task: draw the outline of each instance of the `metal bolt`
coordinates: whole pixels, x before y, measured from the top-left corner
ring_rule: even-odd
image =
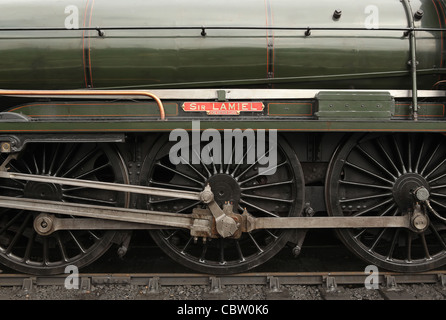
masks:
[[[416,11],[414,15],[414,18],[417,20],[421,20],[424,14],[424,11],[420,9]]]
[[[340,18],[342,14],[342,11],[338,9],[336,9],[333,14],[333,18],[336,20]]]
[[[1,143],[1,152],[6,153],[10,152],[11,150],[11,144],[8,142],[5,142]]]
[[[421,201],[425,201],[428,200],[430,195],[428,190],[424,187],[419,187],[421,188],[416,189],[414,193],[415,196],[417,200]]]

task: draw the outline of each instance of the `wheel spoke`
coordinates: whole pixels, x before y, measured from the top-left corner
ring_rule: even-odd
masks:
[[[193,202],[192,204],[185,206],[178,210],[177,209],[177,213],[179,213],[184,212],[184,211],[197,206],[202,202],[200,201],[196,201],[198,202]]]
[[[26,263],[29,261],[31,254],[32,249],[34,244],[35,237],[37,233],[35,232],[34,228],[32,228],[31,235],[29,236],[25,252],[24,256],[22,261]]]
[[[368,175],[378,179],[385,182],[389,184],[393,184],[394,182],[384,178],[368,170],[354,164],[347,161],[345,161],[345,164],[362,172]]]
[[[19,219],[24,212],[24,210],[21,210],[15,214],[13,218],[9,220],[7,224],[0,229],[0,234],[2,234],[7,230]]]
[[[9,244],[5,252],[6,255],[9,255],[17,242],[22,235],[32,216],[31,215],[27,215],[24,220],[15,234],[13,238]]]
[[[74,144],[73,143],[62,161],[58,166],[58,168],[54,174],[54,176],[58,176],[62,170],[65,166],[68,161],[72,159],[74,152],[77,151],[78,147],[78,145]]]
[[[372,216],[376,217],[403,215],[415,205],[410,193],[417,188],[423,186],[429,190],[431,204],[443,215],[446,211],[446,178],[446,159],[440,156],[445,154],[445,136],[434,134],[426,134],[422,135],[402,133],[377,137],[373,135],[355,135],[336,151],[329,166],[326,188],[326,201],[329,214],[333,216]],[[347,247],[366,260],[385,269],[400,272],[417,272],[430,270],[446,264],[446,241],[437,229],[435,223],[445,227],[432,215],[427,231],[420,233],[404,228],[382,228],[338,229],[337,233]]]
[[[181,254],[185,254],[187,249],[192,242],[192,237],[190,237],[187,242],[184,246],[182,250],[181,249]]]
[[[46,236],[37,235],[33,227],[33,220],[36,214],[21,210],[11,209],[2,213],[2,224],[0,234],[7,234],[8,240],[7,244],[1,244],[0,260],[7,262],[13,269],[32,274],[54,274],[63,273],[66,265],[70,263],[81,267],[93,261],[108,249],[114,236],[114,231],[98,231],[94,230],[80,231],[58,231]],[[128,180],[123,159],[110,145],[68,143],[48,144],[43,143],[31,145],[25,149],[14,163],[15,172],[36,174],[47,176],[67,176],[78,179],[87,178],[93,175],[100,181],[121,181],[126,182]],[[19,193],[17,197],[36,198],[40,200],[45,200],[67,202],[90,202],[113,206],[123,205],[128,197],[124,193],[96,191],[90,188],[67,188],[63,186],[43,182],[21,181],[16,184],[7,184],[4,189],[0,187],[1,195],[6,195],[10,192]],[[65,219],[75,219],[72,215]]]
[[[220,262],[219,260],[220,265],[224,265],[228,263],[225,260],[224,245],[224,241],[226,241],[222,238],[221,237],[219,242],[220,252],[220,256],[219,258]]]
[[[286,162],[288,161],[285,161],[268,169],[264,171],[260,174],[260,173],[254,175],[242,181],[239,181],[239,184],[242,185],[262,175],[266,175],[268,173],[273,170],[276,170],[281,167],[289,163]]]
[[[203,163],[201,158],[200,155],[199,156],[194,148],[193,151],[196,156],[200,161],[201,166],[205,169],[206,173],[208,174],[208,178],[209,178],[213,175],[212,174],[204,163]]]
[[[392,139],[393,143],[397,156],[397,160],[398,160],[401,167],[402,173],[407,173],[407,170],[403,160],[403,156],[402,155],[398,144],[394,135],[392,135]]]
[[[418,153],[418,155],[414,171],[415,173],[419,173],[419,166],[421,162],[421,160],[425,145],[425,139],[423,136],[422,141],[422,143],[420,149]]]
[[[199,185],[204,186],[204,183],[197,180],[179,171],[169,167],[159,162],[158,161],[157,165],[172,172],[185,178],[198,184]]]
[[[60,151],[61,144],[57,144],[55,152],[54,152],[50,166],[48,170],[48,175],[52,175],[52,173],[54,169],[55,163],[56,165],[56,160],[59,154],[59,149]]]
[[[431,184],[446,177],[446,173],[445,173],[443,174],[442,174],[439,176],[430,180],[428,180],[428,183]],[[433,186],[431,186],[431,189],[435,187]]]
[[[368,196],[354,198],[348,199],[341,199],[340,198],[339,203],[344,203],[361,201],[373,199],[379,198],[392,196],[392,193],[383,193],[385,194],[380,194]]]
[[[425,178],[428,179],[432,173],[436,172],[436,171],[446,163],[446,158],[444,159],[442,159],[444,160],[440,162],[434,169],[429,172],[430,173],[425,174]]]
[[[79,175],[75,177],[72,178],[77,179],[81,179],[85,177],[87,177],[92,174],[102,170],[106,168],[111,166],[110,162],[105,164],[100,166],[92,169],[91,170]]]
[[[428,159],[420,172],[421,175],[424,175],[424,172],[427,168],[436,154],[440,147],[442,143],[439,143],[435,148]]]
[[[201,191],[204,189],[202,188],[189,186],[185,185],[181,185],[170,183],[161,182],[152,180],[150,180],[150,184],[152,185],[156,185],[170,188],[174,189],[178,189],[180,190],[185,189],[195,191]]]
[[[116,201],[112,201],[94,198],[90,198],[86,197],[64,194],[63,197],[67,199],[78,200],[87,202],[91,202],[96,203],[103,204],[111,206],[115,206],[117,203]]]
[[[155,185],[182,190],[190,190],[194,188],[201,190],[195,183],[202,182],[211,186],[215,201],[221,206],[229,201],[233,202],[234,213],[242,213],[246,206],[252,216],[282,217],[299,215],[303,206],[304,181],[301,167],[292,150],[283,140],[277,149],[279,164],[260,174],[258,167],[259,163],[268,153],[257,158],[247,164],[245,159],[250,157],[251,145],[244,147],[243,154],[237,155],[235,147],[225,150],[223,140],[221,159],[207,149],[211,162],[207,166],[202,162],[192,167],[189,160],[174,166],[169,163],[164,146],[153,150],[147,159],[153,159],[144,164],[148,166],[140,170],[148,173],[146,181],[149,186]],[[203,241],[195,239],[186,233],[175,237],[166,235],[164,230],[151,230],[152,237],[162,250],[177,261],[200,272],[215,274],[225,274],[243,272],[263,263],[284,247],[290,235],[289,230],[265,230],[243,234],[240,239],[219,238]],[[157,203],[146,201],[149,209],[189,214],[194,207],[202,206],[201,202],[162,200],[157,199]],[[219,160],[225,160],[223,163],[214,163]],[[271,193],[276,187],[278,192]],[[200,150],[193,150],[196,154]],[[189,157],[195,153],[190,152]],[[158,180],[162,180],[160,185]]]
[[[385,227],[375,238],[375,239],[372,245],[368,250],[370,251],[374,251],[375,247],[377,246],[379,242],[382,238],[384,234],[387,230]]]
[[[407,243],[406,245],[407,247],[407,261],[410,262],[412,261],[412,232],[409,230],[406,231],[407,235],[406,239]]]
[[[242,163],[243,163],[244,158],[245,159],[252,148],[252,145],[249,145],[247,149],[243,156],[237,164],[233,171],[232,170],[231,176],[234,177]]]
[[[438,241],[443,249],[446,250],[446,245],[445,241],[438,232],[434,225],[430,221],[429,228],[431,231],[435,236]]]
[[[373,157],[363,149],[359,146],[358,147],[358,148],[362,153],[364,155],[374,164],[380,169],[385,172],[391,177],[396,180],[396,176],[393,174]],[[377,143],[377,144],[382,153],[396,172],[399,177],[400,173],[398,169],[395,165],[393,161],[388,153],[385,149],[380,140],[378,138]]]
[[[260,254],[261,252],[262,254],[263,250],[252,235],[252,233],[250,232],[248,232],[249,237],[257,249]]]
[[[61,255],[64,262],[68,262],[69,260],[65,247],[65,246],[62,241],[60,236],[57,232],[56,235],[55,235],[58,246],[60,250]]]
[[[369,188],[376,189],[381,189],[392,190],[392,187],[388,186],[384,186],[380,185],[369,184],[357,182],[352,181],[340,180],[339,183],[352,186]]]
[[[240,262],[242,262],[246,261],[245,257],[243,255],[242,250],[240,244],[238,240],[236,240],[236,246],[237,252],[239,256],[240,260]]]
[[[45,237],[43,239],[43,249],[42,251],[43,263],[46,267],[50,262],[49,253],[49,248],[48,239],[49,238]]]
[[[261,184],[253,186],[247,187],[240,187],[241,191],[253,190],[258,189],[272,187],[286,185],[294,183],[294,181],[292,180],[287,180],[289,181],[285,181],[272,183]]]
[[[77,169],[87,161],[94,157],[100,151],[96,148],[95,148],[88,153],[82,158],[78,161],[70,168],[63,174],[62,173],[61,177],[66,177]]]
[[[86,251],[86,250],[78,238],[79,237],[76,237],[72,231],[68,231],[69,234],[72,239],[82,253],[85,253]]]
[[[235,178],[237,181],[245,174],[250,170],[256,165],[257,165],[259,161],[263,159],[271,150],[270,150],[264,154],[251,164],[240,174],[236,177]],[[268,171],[270,170],[272,169],[268,169]]]
[[[364,214],[374,210],[388,203],[393,202],[393,199],[391,198],[387,200],[379,203],[362,211],[358,213],[354,214],[354,216],[360,216],[364,215]]]
[[[407,160],[408,172],[412,172],[412,147],[411,136],[408,136],[408,145]]]
[[[243,194],[242,192],[241,196],[250,198],[259,199],[270,201],[281,202],[289,203],[293,203],[294,201],[293,199],[289,199],[275,198],[262,196],[247,194]]]
[[[423,248],[425,253],[425,257],[427,260],[431,260],[432,258],[429,252],[428,246],[426,241],[425,234],[423,233],[421,233],[420,236],[422,243]]]
[[[388,254],[386,258],[386,260],[392,260],[393,255],[397,242],[399,238],[400,229],[396,229],[395,231],[394,229],[394,235],[391,242],[390,248]]]
[[[199,258],[199,262],[204,263],[206,262],[205,258],[207,251],[208,247],[208,243],[205,243],[203,246],[201,254]]]
[[[280,216],[269,211],[259,207],[251,203],[246,201],[247,200],[240,199],[240,202],[245,204],[257,210],[265,213],[271,216],[276,217],[280,217]],[[240,208],[242,208],[241,206]]]
[[[182,163],[184,163],[190,167],[193,171],[203,179],[203,181],[205,181],[208,179],[200,172],[188,161],[182,157],[179,158],[184,162]]]

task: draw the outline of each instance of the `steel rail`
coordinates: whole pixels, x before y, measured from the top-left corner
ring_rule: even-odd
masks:
[[[228,275],[215,276],[211,275],[190,273],[80,273],[79,276],[83,283],[94,284],[119,284],[124,285],[147,286],[154,280],[161,286],[196,285],[210,285],[217,280],[222,285],[269,285],[273,279],[278,279],[281,285],[322,285],[326,283],[328,278],[334,278],[337,284],[349,285],[354,284],[363,285],[365,280],[369,274],[357,271],[338,272],[269,272],[247,273]],[[388,278],[393,277],[397,284],[409,284],[424,283],[445,285],[443,282],[446,274],[446,270],[439,270],[419,273],[407,273],[379,272],[378,281],[379,285],[385,285]],[[0,287],[19,286],[24,286],[24,283],[31,283],[38,286],[64,285],[67,274],[48,276],[33,276],[25,274],[19,274],[5,273],[0,275]]]

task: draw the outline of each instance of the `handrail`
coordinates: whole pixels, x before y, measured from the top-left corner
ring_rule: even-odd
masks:
[[[34,31],[97,31],[99,35],[100,31],[115,30],[184,30],[198,30],[202,36],[207,35],[202,32],[204,31],[209,30],[259,30],[306,31],[310,28],[310,31],[373,31],[377,32],[382,31],[394,31],[409,32],[413,30],[413,27],[390,27],[378,28],[356,27],[314,27],[310,26],[294,27],[268,26],[208,26],[198,25],[196,26],[113,26],[81,27],[73,29],[69,29],[62,27],[18,27],[0,28],[0,32]],[[415,27],[416,31],[435,32],[446,31],[446,28],[424,27]]]
[[[410,51],[411,57],[409,63],[411,72],[412,82],[412,104],[413,120],[416,121],[418,120],[418,113],[417,80],[417,67],[416,44],[416,40],[415,31],[416,30],[412,10],[408,0],[401,0],[402,3],[405,9],[408,19],[408,23],[411,30],[409,32]]]
[[[96,95],[105,96],[143,96],[151,98],[158,104],[160,115],[161,120],[165,120],[165,112],[163,104],[161,100],[155,95],[151,93],[143,91],[127,90],[0,90],[0,96],[8,95],[29,96],[98,96]]]

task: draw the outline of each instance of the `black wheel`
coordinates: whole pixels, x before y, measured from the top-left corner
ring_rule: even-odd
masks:
[[[446,217],[446,139],[443,135],[398,133],[381,135],[370,134],[353,136],[336,152],[329,167],[326,186],[326,198],[328,213],[333,216],[397,216],[407,212],[413,208],[414,200],[412,193],[417,187],[424,187],[429,190],[431,204],[442,216]],[[446,263],[446,224],[433,215],[429,215],[429,228],[420,233],[401,228],[390,228],[338,229],[337,234],[350,250],[369,263],[388,270],[400,272],[422,272],[442,266]]]
[[[241,213],[245,207],[252,216],[265,217],[282,217],[299,215],[303,207],[304,185],[302,170],[296,155],[284,140],[278,139],[277,164],[275,173],[271,175],[259,173],[258,158],[252,163],[246,161],[246,148],[241,162],[230,164],[226,160],[219,164],[212,163],[206,166],[203,162],[193,165],[191,160],[186,164],[173,165],[169,160],[169,151],[173,142],[163,142],[151,149],[160,150],[149,155],[143,170],[147,185],[183,190],[202,191],[206,184],[210,184],[216,200],[221,208],[225,202],[232,202],[234,211]],[[283,248],[290,236],[290,232],[282,230],[260,230],[244,234],[238,239],[208,239],[204,244],[201,239],[195,243],[188,230],[167,229],[151,231],[153,239],[171,258],[183,265],[200,272],[214,274],[226,274],[243,272],[264,263]],[[190,214],[195,207],[200,206],[200,202],[175,198],[151,197],[146,200],[148,209]],[[231,154],[223,154],[221,159],[227,159],[233,156],[233,150]]]
[[[40,213],[31,211],[11,209],[0,209],[0,261],[11,268],[24,273],[43,275],[64,273],[66,266],[74,265],[80,268],[92,262],[102,255],[111,245],[115,232],[96,230],[60,230],[46,236],[38,235],[33,227],[33,220]],[[42,144],[30,144],[19,158],[10,162],[10,171],[31,174],[110,182],[128,183],[128,179],[123,161],[119,153],[113,148],[106,145],[90,144]],[[128,199],[126,194],[82,187],[63,186],[58,184],[17,180],[1,179],[0,192],[2,196],[33,198],[46,200],[110,206],[127,206]],[[73,217],[58,214],[59,218],[73,219]]]

